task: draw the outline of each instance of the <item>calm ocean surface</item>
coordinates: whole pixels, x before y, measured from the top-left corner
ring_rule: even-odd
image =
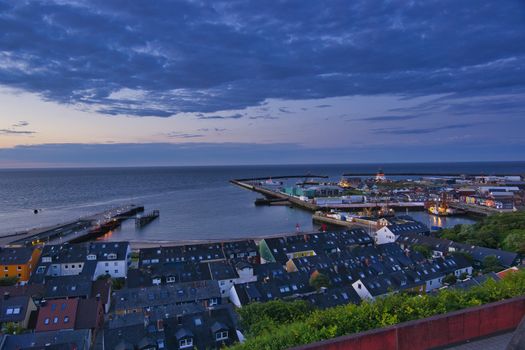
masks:
[[[322,165],[187,167],[59,169],[18,170],[10,169],[0,170],[0,235],[35,227],[40,227],[67,221],[117,206],[130,203],[145,205],[147,211],[160,208],[160,219],[141,229],[135,229],[132,221],[127,222],[107,239],[114,240],[178,240],[234,238],[294,231],[297,223],[304,231],[313,229],[310,213],[301,210],[278,206],[270,207],[255,207],[254,202],[258,195],[230,184],[229,180],[235,178],[287,175],[311,173],[330,176],[334,180],[338,180],[344,172],[375,172],[381,166],[386,173],[399,171],[412,172],[418,171],[433,172],[478,172],[486,174],[505,173],[525,173],[525,162],[499,162],[495,163],[387,164]],[[447,226],[470,221],[462,218],[434,219],[422,212],[410,213],[427,224]],[[39,214],[33,214],[33,209],[41,209]]]

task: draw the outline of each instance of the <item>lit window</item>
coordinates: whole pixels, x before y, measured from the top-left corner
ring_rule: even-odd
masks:
[[[44,324],[47,325],[49,324],[50,320],[49,318],[45,318],[44,320]]]
[[[58,322],[58,317],[54,317],[53,322],[55,324],[59,323]]]
[[[216,333],[216,341],[220,341],[228,339],[228,331],[220,331]]]
[[[182,348],[188,348],[193,346],[193,339],[191,338],[187,338],[185,339],[181,339],[179,342],[179,347]]]
[[[66,316],[64,318],[64,323],[68,323],[69,322],[69,318],[70,317]]]

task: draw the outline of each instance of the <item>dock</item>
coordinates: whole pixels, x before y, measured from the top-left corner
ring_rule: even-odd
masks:
[[[504,210],[488,207],[463,203],[455,202],[449,202],[448,205],[452,208],[461,210],[467,214],[471,214],[478,215],[487,216],[499,213],[512,212],[510,209]]]
[[[348,228],[362,228],[366,230],[369,234],[378,230],[380,227],[377,221],[373,220],[368,220],[364,218],[348,218],[351,220],[342,220],[326,216],[325,212],[317,212],[312,215],[312,219],[313,223]]]
[[[0,245],[5,246],[29,246],[41,244],[66,243],[66,242],[77,243],[94,239],[121,225],[121,222],[145,210],[143,206],[128,205],[121,207],[113,208],[106,211],[49,227],[34,229],[0,237]]]
[[[318,205],[312,201],[305,201],[293,196],[280,192],[275,191],[256,185],[246,182],[249,181],[254,181],[254,179],[242,180],[237,179],[229,181],[233,184],[238,186],[261,194],[270,200],[276,200],[287,201],[292,205],[306,210],[315,212],[320,210],[341,209],[351,210],[370,209],[398,208],[401,209],[424,209],[424,202],[377,202],[355,203],[342,204]]]
[[[135,226],[140,228],[148,224],[159,217],[160,215],[160,211],[158,210],[153,210],[153,211],[144,215],[136,217],[135,220]]]

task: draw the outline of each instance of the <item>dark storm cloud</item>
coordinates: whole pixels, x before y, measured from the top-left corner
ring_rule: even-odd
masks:
[[[250,116],[249,119],[256,120],[256,119],[273,120],[279,119],[279,117],[268,115],[257,115],[255,116]]]
[[[17,128],[19,128],[24,127],[29,125],[29,122],[25,121],[20,121],[12,125],[12,127]]]
[[[419,117],[420,116],[414,115],[387,115],[385,116],[381,116],[367,117],[356,119],[350,119],[347,121],[360,121],[379,122],[398,121],[415,119]]]
[[[88,105],[101,113],[167,117],[182,112],[213,112],[259,105],[269,98],[286,99],[316,99],[335,96],[385,94],[419,95],[450,92],[465,93],[523,86],[525,77],[525,3],[517,0],[500,2],[473,0],[464,1],[442,0],[419,2],[361,0],[352,2],[341,0],[330,2],[297,0],[268,3],[261,1],[219,1],[215,2],[163,1],[129,2],[120,0],[86,2],[0,1],[0,84],[40,94],[45,99],[61,103]],[[139,99],[110,96],[121,89],[141,90],[142,95]]]
[[[373,129],[372,132],[378,134],[393,134],[400,135],[423,134],[427,134],[434,133],[445,130],[463,129],[468,128],[475,126],[472,124],[465,123],[461,124],[455,124],[451,125],[441,126],[422,128],[404,128],[406,129],[398,128],[385,128]]]
[[[239,119],[244,117],[244,115],[238,113],[236,114],[224,116],[216,115],[207,116],[209,115],[203,115],[201,114],[196,117],[199,119]]]

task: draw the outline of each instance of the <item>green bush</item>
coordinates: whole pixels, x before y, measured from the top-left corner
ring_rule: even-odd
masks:
[[[274,301],[270,307],[258,303],[246,306],[240,309],[242,324],[248,320],[250,331],[245,342],[230,347],[235,350],[253,349],[278,350],[340,336],[395,324],[401,322],[422,318],[518,296],[525,294],[525,272],[521,271],[510,275],[498,283],[489,278],[484,284],[465,291],[461,290],[442,290],[434,295],[411,296],[404,293],[399,293],[377,299],[373,302],[364,302],[359,305],[350,304],[327,309],[301,313],[299,308],[290,313],[284,312],[274,312],[274,310],[287,310],[292,303],[279,301]],[[264,326],[260,326],[256,319],[260,319]]]
[[[520,212],[504,213],[491,215],[472,225],[457,225],[452,228],[445,229],[441,231],[441,237],[455,241],[491,248],[502,249],[519,253],[525,254],[525,211],[518,211]]]

